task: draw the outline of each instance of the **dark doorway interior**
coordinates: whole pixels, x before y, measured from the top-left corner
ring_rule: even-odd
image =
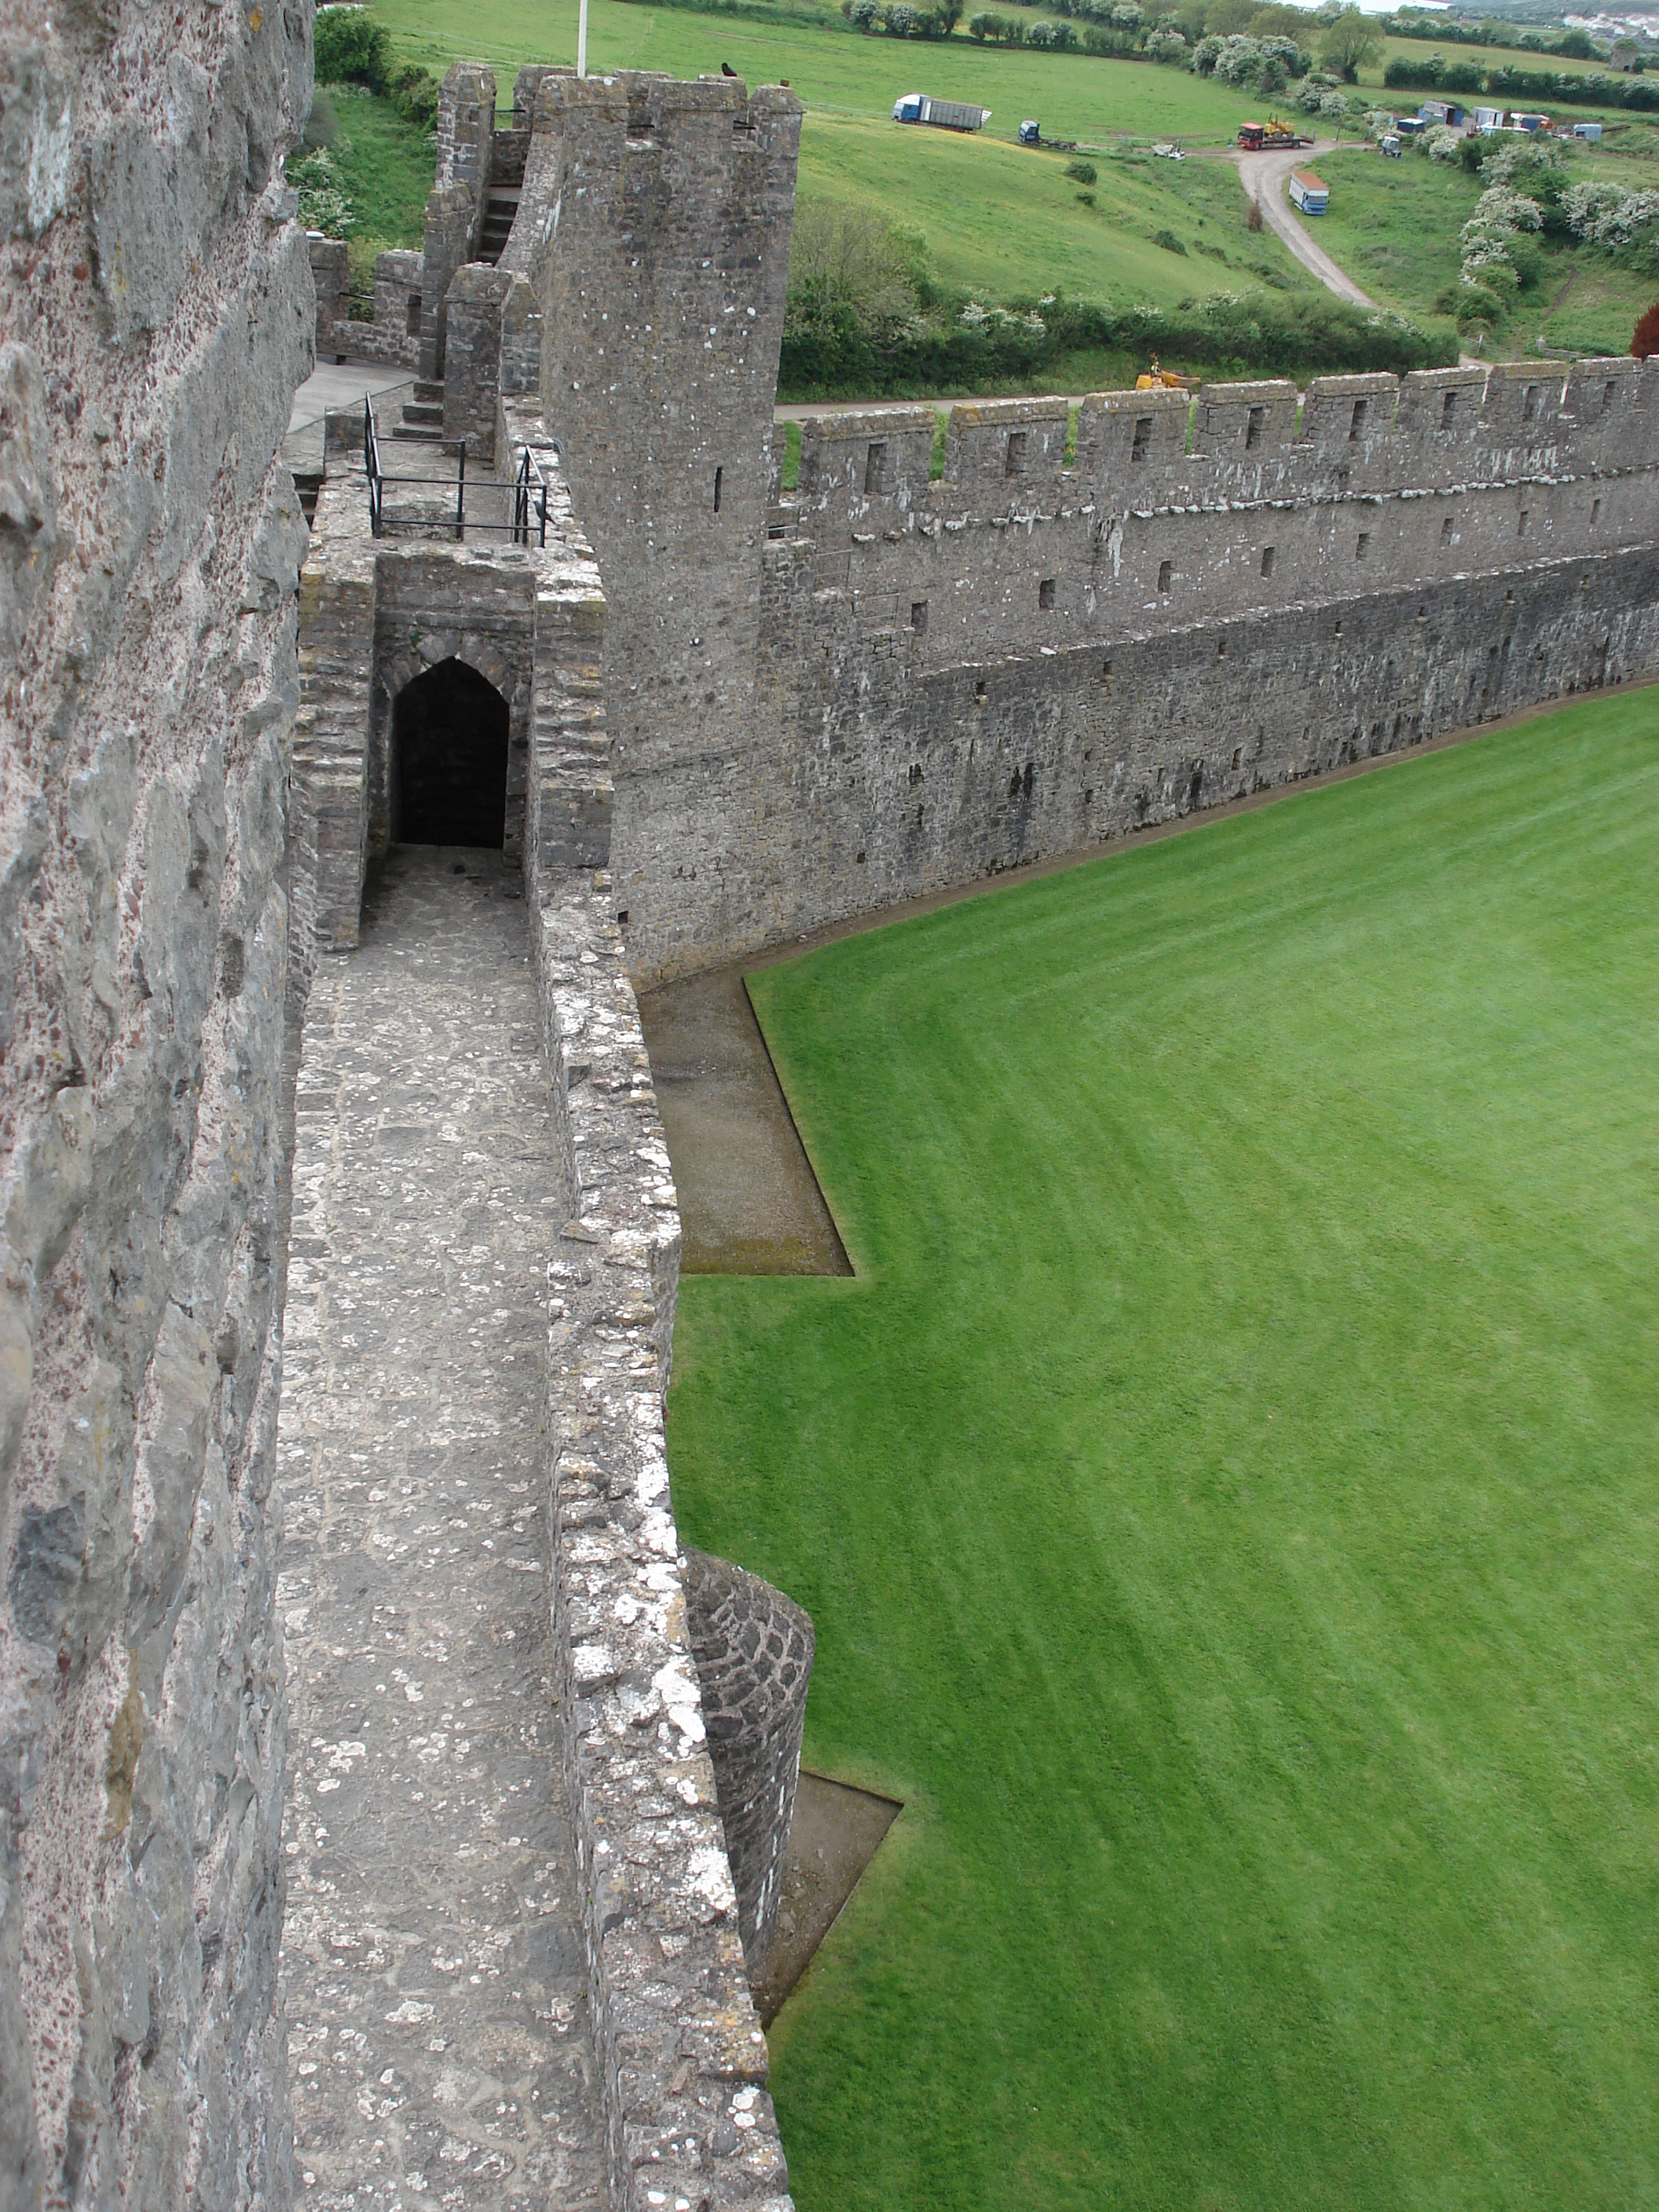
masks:
[[[395,702],[393,716],[393,842],[501,848],[504,843],[509,715],[507,703],[491,684],[467,665],[452,658],[441,663],[406,686]]]

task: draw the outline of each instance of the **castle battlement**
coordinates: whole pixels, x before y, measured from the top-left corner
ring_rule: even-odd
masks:
[[[1623,474],[1659,465],[1659,364],[1619,359],[1577,362],[1566,374],[1521,362],[1492,368],[1313,379],[1304,396],[1283,381],[1206,385],[1194,395],[1172,391],[1102,392],[1081,401],[1069,458],[1070,404],[1059,398],[958,404],[948,411],[943,476],[929,482],[937,416],[930,406],[902,407],[810,420],[804,426],[799,491],[783,501],[790,525],[823,544],[843,526],[860,536],[921,525],[930,514],[988,520],[1091,507],[1121,514],[1222,507],[1249,501],[1460,495],[1470,488]]]
[[[800,109],[787,89],[629,72],[587,80],[539,67],[518,73],[510,134],[495,132],[489,156],[522,164],[518,214],[497,270],[453,277],[453,356],[478,403],[446,392],[445,423],[534,406],[605,581],[605,702],[615,805],[611,859],[633,968],[652,978],[920,892],[1092,843],[1145,822],[1650,667],[1659,655],[1652,592],[1659,365],[1621,358],[1282,380],[956,404],[945,413],[942,474],[932,476],[940,413],[927,404],[870,407],[804,423],[798,489],[781,493],[775,404]],[[484,71],[454,70],[428,230],[428,284],[477,189],[459,184],[483,138]],[[499,374],[482,388],[495,331]]]
[[[930,407],[890,409],[810,421],[804,427],[799,491],[775,504],[767,554],[773,650],[811,652],[813,635],[847,623],[877,651],[902,651],[917,670],[1067,653],[1080,646],[1413,588],[1429,604],[1455,580],[1583,560],[1650,539],[1659,432],[1659,367],[1610,360],[1541,374],[1527,363],[1492,370],[1315,379],[1304,396],[1279,381],[1091,395],[1080,404],[1067,457],[1072,410],[1062,399],[960,404],[948,414],[943,477],[929,481],[937,417]]]

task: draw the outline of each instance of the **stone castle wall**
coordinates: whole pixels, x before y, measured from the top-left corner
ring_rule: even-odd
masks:
[[[546,76],[538,87],[535,127],[518,224],[534,249],[528,279],[541,300],[541,410],[605,578],[609,613],[606,689],[616,771],[655,763],[753,719],[762,567],[771,480],[771,436],[801,108],[791,92],[717,77],[693,83],[629,72],[608,79]]]
[[[696,1577],[684,1571],[671,1499],[663,1425],[680,1255],[678,1209],[646,1049],[602,872],[554,865],[534,871],[530,915],[561,1146],[578,1211],[563,1226],[548,1269],[547,1443],[556,1680],[582,1885],[592,2013],[605,2115],[612,2203],[622,2212],[696,2205],[706,2212],[790,2212],[786,2162],[766,2085],[769,2052],[749,1991],[742,1936],[757,1901],[743,1893],[740,1851],[721,1822],[727,1796],[699,1684]],[[781,1827],[753,1825],[751,1856],[781,1859],[787,1809]],[[757,1584],[774,1610],[794,1612],[779,1595]],[[740,1669],[736,1703],[756,1703]],[[713,1577],[753,1581],[712,1561]]]
[[[1097,396],[1083,404],[1069,457],[1066,403],[1017,400],[952,410],[942,481],[928,480],[936,416],[926,407],[832,417],[805,426],[799,494],[775,504],[764,557],[753,714],[617,760],[613,870],[635,974],[653,977],[752,949],[887,903],[1091,847],[1142,826],[1659,665],[1654,559],[1659,480],[1659,364],[1617,360],[1575,365],[1315,380],[1304,400],[1284,383]]]
[[[270,1501],[283,1273],[281,1070],[290,924],[284,888],[284,791],[295,694],[295,577],[305,532],[290,478],[274,461],[296,382],[310,368],[313,287],[279,159],[308,106],[310,5],[159,11],[112,3],[0,17],[0,2197],[7,2203],[277,2206],[289,2194],[283,2039],[273,2012],[280,1915],[284,1698],[272,1592],[278,1517]]]

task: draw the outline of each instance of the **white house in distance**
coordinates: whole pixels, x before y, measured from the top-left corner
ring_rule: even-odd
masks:
[[[1291,201],[1305,216],[1320,216],[1327,210],[1329,188],[1311,170],[1297,168],[1291,173],[1288,190]]]

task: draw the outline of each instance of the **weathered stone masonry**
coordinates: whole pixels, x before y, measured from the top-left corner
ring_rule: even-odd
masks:
[[[283,1662],[271,1608],[276,1514],[270,1501],[283,1287],[280,1073],[289,926],[283,884],[284,786],[295,694],[295,577],[305,530],[276,448],[310,354],[314,307],[306,248],[277,163],[308,106],[310,5],[269,0],[264,9],[6,8],[0,24],[0,2203],[236,2206],[287,2201],[283,2039],[271,2013],[282,1905]]]
[[[613,2202],[630,2212],[659,2203],[786,2207],[786,2166],[766,2089],[767,2049],[747,1985],[744,1943],[773,1908],[797,1769],[811,1628],[798,1614],[781,1712],[761,1739],[767,1787],[757,1790],[750,1744],[708,1736],[668,1489],[663,1421],[679,1253],[676,1200],[621,939],[609,915],[609,742],[603,691],[608,603],[539,420],[530,410],[502,409],[502,451],[532,450],[552,477],[546,547],[369,538],[362,482],[338,469],[323,487],[301,589],[301,706],[295,726],[293,849],[315,855],[317,933],[334,950],[356,943],[365,870],[396,836],[395,700],[428,668],[458,658],[489,678],[509,705],[508,842],[523,865],[563,1168],[578,1206],[550,1260],[547,1419],[554,1641]],[[735,1886],[722,1816],[731,1803],[743,1820]],[[763,1660],[752,1689],[770,1687],[773,1668]]]
[[[669,745],[617,761],[614,866],[634,969],[644,977],[702,963],[901,899],[1092,846],[1142,826],[1583,689],[1642,674],[1659,662],[1655,489],[1659,452],[1659,364],[1617,360],[1545,371],[1535,367],[1314,380],[1301,407],[1290,385],[1208,387],[1198,396],[1115,393],[1085,403],[1069,465],[1064,403],[1008,401],[952,410],[943,481],[929,483],[933,411],[905,408],[805,425],[799,495],[778,501],[761,562],[758,677],[751,719],[696,726]]]

